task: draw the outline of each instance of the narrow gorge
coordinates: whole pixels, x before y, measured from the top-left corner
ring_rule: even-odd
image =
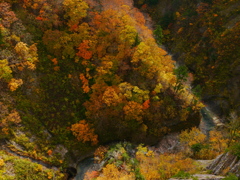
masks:
[[[51,0],[0,0],[0,180],[24,180],[28,179],[41,180],[48,179],[75,180],[108,180],[125,179],[129,180],[172,179],[219,179],[234,180],[239,178],[240,137],[239,102],[240,32],[240,0],[201,0],[197,1],[183,0]]]

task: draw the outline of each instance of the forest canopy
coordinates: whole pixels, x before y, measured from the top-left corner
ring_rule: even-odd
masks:
[[[1,33],[1,41],[11,55],[20,58],[15,62],[8,56],[1,55],[6,59],[1,60],[1,83],[7,83],[11,91],[15,91],[19,87],[17,94],[23,94],[22,98],[33,98],[35,102],[31,102],[34,116],[47,126],[49,131],[55,135],[59,134],[59,129],[66,128],[73,131],[73,133],[80,142],[93,144],[126,139],[140,142],[149,137],[160,137],[166,133],[172,131],[170,124],[177,124],[192,121],[191,116],[196,114],[201,105],[197,103],[196,97],[187,89],[187,85],[175,75],[175,65],[170,55],[156,43],[152,33],[151,27],[146,21],[144,15],[129,2],[115,0],[110,3],[105,1],[100,2],[77,0],[65,0],[61,3],[50,1],[29,1],[8,3],[3,1],[0,6],[7,14],[2,14]],[[23,27],[22,32],[12,28],[17,23]],[[30,86],[31,92],[26,94],[25,86]],[[26,28],[32,35],[28,37],[24,34]],[[12,21],[6,20],[10,16],[15,17]],[[36,71],[29,74],[26,68]],[[23,16],[27,18],[25,22],[20,21]],[[16,12],[10,10],[12,4]],[[70,133],[62,129],[60,132]],[[83,127],[86,132],[80,132]],[[42,74],[33,79],[37,74]],[[41,118],[38,114],[44,114]],[[189,124],[197,124],[197,121]],[[32,16],[26,17],[27,13]]]

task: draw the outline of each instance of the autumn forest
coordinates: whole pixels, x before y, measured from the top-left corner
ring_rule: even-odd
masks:
[[[202,166],[195,162],[200,159],[205,160],[215,159],[220,154],[228,153],[240,158],[240,121],[238,117],[240,96],[239,91],[239,38],[240,22],[239,17],[240,5],[238,0],[205,0],[201,2],[154,0],[6,0],[0,0],[0,180],[49,179],[72,179],[75,175],[77,179],[92,180],[130,179],[148,180],[155,179],[164,180],[173,177],[184,177],[189,178],[198,173],[207,174]],[[175,134],[178,142],[173,151],[160,152],[159,145],[163,138]],[[202,121],[204,108],[209,108],[211,117],[217,117],[219,122],[212,120],[214,127],[204,132],[199,125]],[[90,168],[81,175],[79,161],[93,156],[96,168]],[[219,173],[227,178],[238,178],[239,172],[226,167],[226,171]]]

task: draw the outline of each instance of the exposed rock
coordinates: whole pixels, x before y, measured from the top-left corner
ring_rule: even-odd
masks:
[[[219,155],[207,168],[207,169],[212,170],[213,174],[222,174],[226,171],[227,172],[233,173],[238,177],[240,177],[240,161],[237,156],[235,156],[229,153],[229,152]]]
[[[207,135],[209,134],[209,130],[210,132],[214,127],[216,125],[214,121],[213,120],[214,116],[215,117],[212,113],[213,112],[209,111],[207,107],[205,107],[200,110],[201,114],[201,121],[199,127],[202,132]]]
[[[154,147],[149,148],[151,149],[158,153],[173,153],[177,152],[181,150],[181,148],[179,140],[179,133],[174,133],[164,136],[158,144],[158,145],[153,148]]]
[[[8,146],[12,146],[21,151],[24,151],[26,149],[14,141],[10,140],[11,141],[6,141],[6,142]]]
[[[207,167],[211,164],[213,160],[196,160],[197,165],[200,169],[205,170],[206,170]]]
[[[16,174],[15,175],[14,165],[10,162],[6,162],[6,173],[5,171],[6,175],[13,176],[13,178]]]
[[[192,176],[196,178],[199,180],[220,180],[224,178],[223,176],[218,176],[210,174],[196,174]],[[187,179],[173,178],[169,179],[170,180],[193,180],[193,178]]]
[[[67,148],[60,144],[59,145],[58,144],[54,150],[55,153],[59,153],[60,154],[62,159],[64,159],[65,155],[68,151]]]
[[[67,180],[71,180],[76,176],[77,172],[77,170],[73,167],[68,167],[67,169],[66,167]]]
[[[103,167],[99,167],[102,166],[102,162],[103,164],[107,162],[103,161],[102,161],[101,165],[94,162],[94,158],[92,157],[88,157],[90,158],[87,158],[78,163],[77,170],[77,176],[75,178],[76,180],[80,180],[84,179],[85,173],[93,171],[97,171],[101,169]]]

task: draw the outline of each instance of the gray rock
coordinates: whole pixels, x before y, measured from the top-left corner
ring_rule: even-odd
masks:
[[[220,180],[224,178],[223,176],[218,176],[210,174],[196,174],[192,176],[195,177],[199,180]],[[168,180],[193,180],[193,178],[187,179],[180,179],[176,178],[172,178]]]
[[[148,148],[156,152],[161,154],[166,153],[175,153],[180,151],[183,147],[181,147],[179,140],[179,133],[172,133],[170,134],[169,134],[163,137],[160,142],[159,142],[157,146],[153,147]]]
[[[220,155],[214,160],[213,161],[207,168],[213,172],[213,174],[221,174],[225,171],[235,174],[238,177],[240,177],[240,160],[237,158],[238,157],[233,155],[228,152]]]

